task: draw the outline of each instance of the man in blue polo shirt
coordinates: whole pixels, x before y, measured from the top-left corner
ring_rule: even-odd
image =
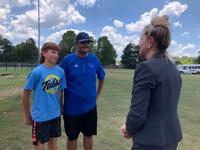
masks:
[[[103,86],[104,76],[105,78],[105,73],[103,68],[98,58],[93,54],[89,54],[89,46],[92,41],[87,33],[81,31],[76,37],[76,42],[77,52],[70,54],[64,58],[61,62],[61,67],[64,69],[66,78],[67,88],[64,92],[65,97],[64,100],[64,121],[65,131],[68,138],[67,141],[67,150],[77,150],[77,139],[81,131],[83,135],[83,144],[85,150],[92,150],[93,140],[92,136],[97,134],[97,117],[96,100],[100,93]],[[96,87],[96,77],[99,80],[97,90]]]

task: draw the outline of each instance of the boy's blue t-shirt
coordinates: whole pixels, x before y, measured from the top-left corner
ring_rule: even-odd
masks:
[[[64,69],[66,78],[67,85],[67,89],[65,89],[64,102],[64,114],[71,115],[77,115],[82,114],[90,110],[96,106],[96,78],[100,79],[98,80],[103,80],[105,75],[105,72],[99,60],[94,54],[90,54],[90,53],[85,57],[84,58],[80,58],[76,53],[72,53],[62,59],[61,63],[61,67]]]
[[[43,64],[41,64],[32,70],[32,71],[27,77],[27,79],[24,88],[26,90],[32,90],[34,91],[33,95],[32,108],[32,112],[31,112],[33,120],[38,122],[47,121],[55,118],[61,115],[59,91],[60,91],[66,88],[66,83],[64,70],[58,66],[57,65],[52,68],[47,67]]]

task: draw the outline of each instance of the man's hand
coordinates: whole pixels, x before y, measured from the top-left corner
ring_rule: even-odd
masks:
[[[64,111],[63,106],[61,106],[61,115],[63,115]]]
[[[99,93],[97,93],[96,97],[96,101],[99,97]]]
[[[126,130],[126,128],[125,124],[120,128],[120,132],[124,138],[128,139],[132,138],[131,137]]]
[[[96,93],[96,100],[97,100],[101,92],[104,82],[104,80],[99,80],[98,87]]]

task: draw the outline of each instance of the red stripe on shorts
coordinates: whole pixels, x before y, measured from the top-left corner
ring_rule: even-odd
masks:
[[[33,130],[32,139],[35,144],[36,140],[36,121],[34,121],[33,126]]]

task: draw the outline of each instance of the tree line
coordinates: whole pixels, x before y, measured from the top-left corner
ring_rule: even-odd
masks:
[[[9,62],[30,63],[37,63],[38,61],[38,49],[35,42],[32,38],[27,39],[27,40],[16,45],[13,45],[9,40],[4,38],[0,35],[0,62]],[[105,66],[115,65],[117,56],[116,51],[114,47],[106,36],[102,36],[96,40],[92,37],[90,38],[94,41],[91,45],[90,51],[98,56],[102,64]],[[139,56],[139,46],[131,42],[127,44],[123,50],[123,53],[121,57],[121,62],[120,62],[123,67],[126,68],[134,69],[138,63],[144,60],[140,57]],[[62,39],[59,43],[61,50],[59,61],[65,56],[76,51],[75,43],[75,39],[76,35],[74,31],[67,31],[62,35]],[[175,57],[173,58],[176,64],[188,64],[199,63],[200,65],[200,51],[198,57],[192,58],[194,57],[189,57],[185,56],[181,57]]]

